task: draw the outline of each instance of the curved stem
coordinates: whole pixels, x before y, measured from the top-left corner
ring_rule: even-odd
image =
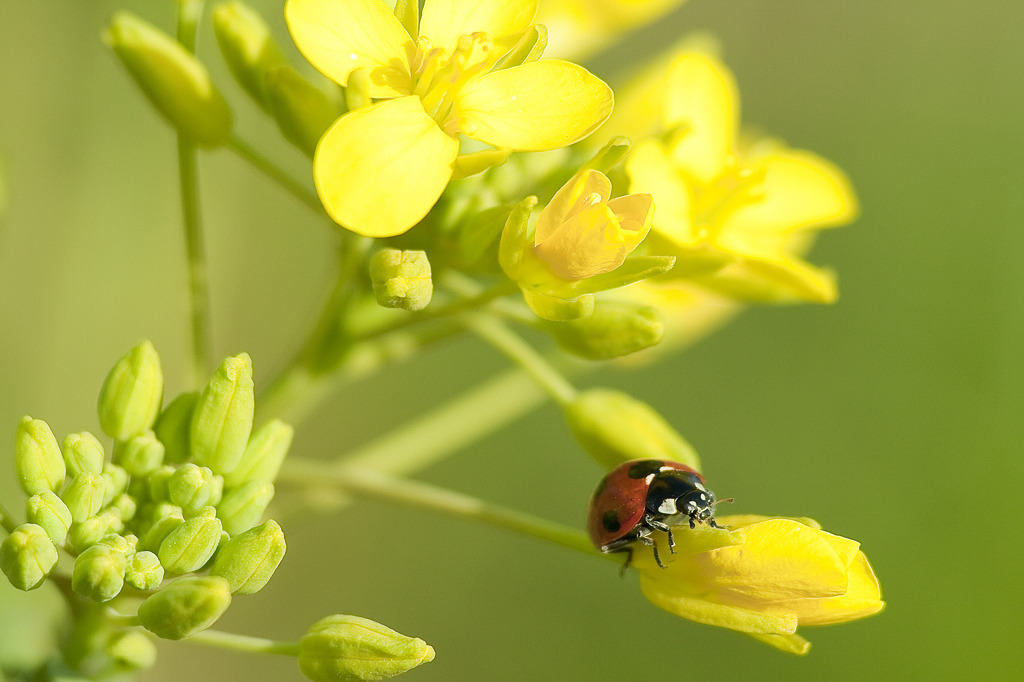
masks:
[[[317,213],[323,214],[323,207],[316,193],[294,179],[278,166],[260,153],[252,146],[236,135],[232,135],[228,141],[228,147],[251,165]]]
[[[279,655],[297,656],[299,652],[299,646],[297,642],[284,642],[261,638],[253,637],[216,630],[206,630],[193,635],[183,641],[201,644],[207,646],[249,653],[274,654]]]
[[[9,535],[18,525],[13,517],[1,503],[0,506],[0,525]]]

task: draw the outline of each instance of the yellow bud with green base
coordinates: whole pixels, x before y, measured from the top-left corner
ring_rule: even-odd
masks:
[[[317,621],[301,639],[299,645],[299,666],[304,675],[315,682],[381,680],[396,676],[434,659],[434,650],[421,639],[405,636],[381,624],[365,618],[345,615],[334,615]]]
[[[128,559],[123,551],[104,543],[98,543],[82,551],[75,560],[72,576],[72,588],[79,594],[97,602],[109,601],[119,594],[124,584],[124,573]]]
[[[40,526],[27,522],[15,528],[0,544],[0,568],[14,587],[24,591],[32,590],[40,586],[57,564],[58,556],[56,548],[45,530]]]
[[[63,500],[52,491],[47,490],[29,498],[26,503],[26,517],[28,522],[42,527],[54,544],[60,544],[64,542],[72,522],[72,514]]]
[[[215,473],[223,475],[232,471],[237,465],[242,456],[251,432],[254,408],[254,390],[251,360],[247,353],[243,353],[224,360],[201,393],[193,413],[190,430],[190,439],[193,458],[196,464],[210,468]]]
[[[55,437],[45,421],[25,416],[18,424],[15,439],[15,465],[20,485],[27,495],[34,495],[49,490],[55,492],[59,490],[66,477],[66,465]]]
[[[217,549],[221,539],[222,526],[213,507],[206,507],[197,515],[188,519],[169,533],[161,543],[157,554],[166,571],[171,574],[183,574],[197,570],[207,563]]]
[[[82,472],[88,472],[96,474],[102,473],[104,462],[104,453],[103,446],[95,436],[88,432],[68,434],[63,441],[62,452],[68,476],[74,476]]]
[[[103,431],[112,438],[123,441],[145,432],[151,428],[160,410],[164,387],[164,381],[158,353],[149,341],[144,341],[120,358],[108,374],[101,389],[98,405],[98,416]]]
[[[218,576],[186,576],[174,581],[146,599],[139,607],[138,618],[143,627],[162,639],[178,640],[186,638],[211,627],[229,607],[231,602],[230,586],[227,580]]]
[[[283,531],[277,522],[269,520],[259,526],[250,529],[234,537],[220,548],[214,561],[210,574],[222,576],[230,582],[232,593],[253,594],[263,588],[273,575],[285,554],[286,546]]]

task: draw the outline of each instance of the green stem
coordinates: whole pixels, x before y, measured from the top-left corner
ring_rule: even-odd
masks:
[[[460,322],[520,366],[542,388],[559,404],[564,405],[575,399],[578,391],[563,375],[531,346],[499,320],[486,313],[466,313],[459,317]]]
[[[351,493],[372,498],[436,511],[457,517],[469,519],[532,536],[568,548],[590,554],[595,552],[586,535],[580,531],[531,515],[496,505],[474,497],[429,484],[389,475],[363,467],[346,464],[339,465],[291,457],[286,468],[281,473],[281,478],[297,482],[316,484],[331,483]]]
[[[228,142],[228,148],[295,197],[304,204],[319,214],[323,214],[323,207],[316,193],[294,179],[278,166],[260,153],[256,149],[236,135],[232,135]]]
[[[200,219],[196,145],[178,132],[177,149],[182,215],[189,275],[192,343],[192,378],[191,385],[198,386],[204,381],[209,365],[210,350],[209,331],[209,296],[202,228]],[[177,39],[187,51],[194,53],[198,21],[202,12],[203,0],[179,0],[178,7]]]
[[[284,642],[261,638],[253,637],[216,630],[205,630],[191,636],[184,641],[201,644],[213,647],[249,653],[255,653],[297,656],[299,652],[299,644],[295,642]]]
[[[13,517],[1,503],[0,505],[0,525],[8,534],[12,533],[17,526],[18,525]]]

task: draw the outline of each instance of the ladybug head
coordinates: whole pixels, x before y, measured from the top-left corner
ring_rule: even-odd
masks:
[[[689,524],[692,529],[698,523],[709,523],[714,527],[714,508],[717,503],[713,494],[710,490],[694,489],[676,499],[676,507],[679,512],[689,517]]]

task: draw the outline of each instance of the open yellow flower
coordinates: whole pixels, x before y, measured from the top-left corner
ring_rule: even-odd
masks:
[[[813,520],[746,515],[719,517],[718,522],[729,530],[700,527],[688,533],[676,533],[676,555],[670,555],[664,546],[662,556],[670,556],[667,568],[658,567],[650,551],[634,552],[634,564],[641,573],[640,586],[644,595],[656,605],[672,613],[694,621],[741,631],[787,652],[804,654],[811,644],[797,633],[797,627],[840,623],[865,617],[884,609],[878,581],[858,542],[824,532]]]
[[[833,276],[799,257],[810,245],[815,230],[848,222],[857,214],[856,200],[846,176],[833,164],[809,152],[788,148],[776,140],[763,140],[751,145],[741,144],[738,133],[738,93],[731,73],[718,60],[702,52],[684,51],[672,58],[661,90],[664,137],[640,141],[627,163],[631,190],[654,194],[660,207],[652,231],[652,244],[657,250],[678,256],[672,276],[685,278],[735,298],[760,301],[806,300],[829,303],[837,297]]]
[[[506,68],[493,68],[532,24],[538,0],[426,0],[416,36],[411,35],[382,0],[288,0],[284,10],[291,35],[303,55],[323,74],[344,86],[357,68],[368,76],[368,95],[380,101],[341,116],[321,139],[314,156],[314,181],[330,217],[343,226],[366,236],[385,237],[404,233],[427,214],[451,179],[461,134],[501,149],[524,151],[548,150],[568,145],[588,135],[610,115],[613,100],[611,90],[602,81],[575,64],[556,60],[533,61]]]

